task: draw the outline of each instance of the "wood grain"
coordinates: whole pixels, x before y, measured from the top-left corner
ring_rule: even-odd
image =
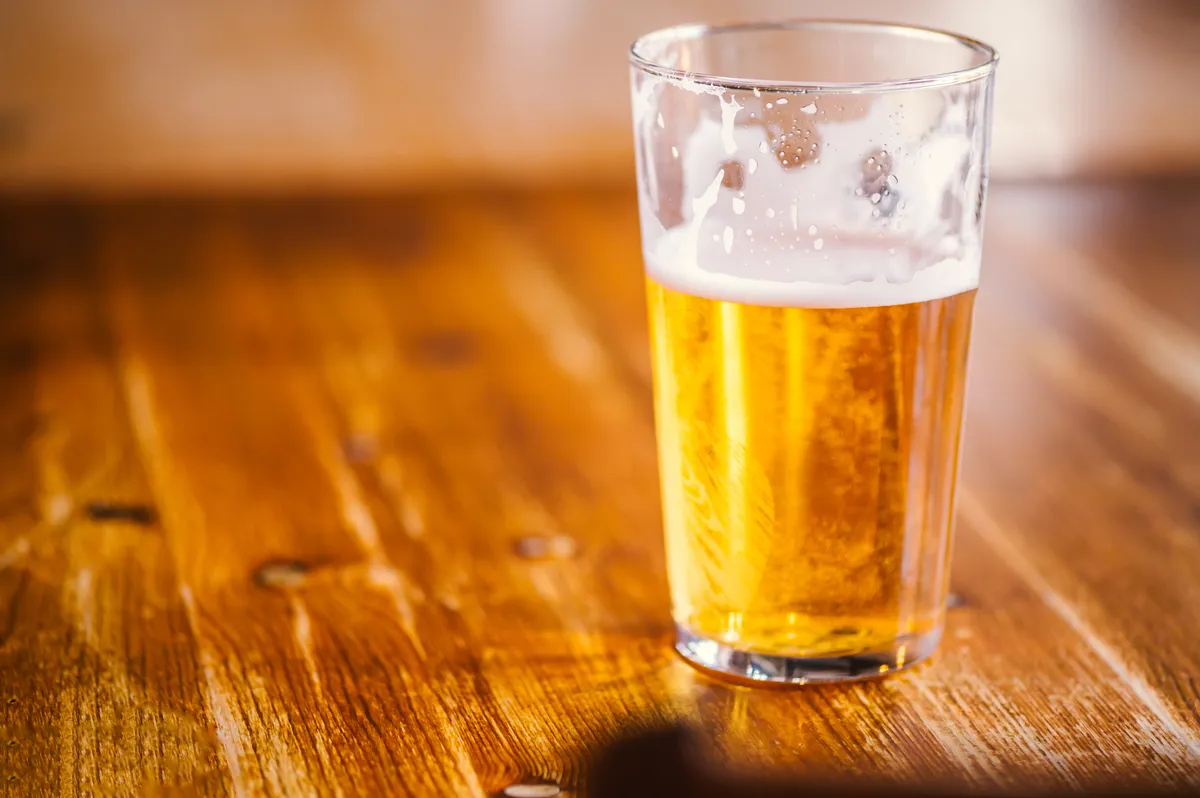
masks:
[[[670,653],[637,228],[631,196],[620,193],[461,195],[366,201],[15,203],[0,209],[0,704],[0,786],[10,795],[495,795],[512,784],[549,782],[578,793],[595,749],[627,733],[677,720],[692,722],[713,759],[741,768],[1010,788],[1193,784],[1200,770],[1200,659],[1192,622],[1200,612],[1200,329],[1196,190],[1181,186],[998,189],[993,196],[985,288],[980,294],[954,582],[959,601],[936,660],[890,681],[783,692],[728,687],[697,674]]]

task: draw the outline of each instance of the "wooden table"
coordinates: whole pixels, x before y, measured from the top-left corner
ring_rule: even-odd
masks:
[[[362,201],[17,202],[3,205],[0,347],[0,787],[15,795],[489,795],[517,783],[545,781],[578,792],[584,755],[621,734],[683,718],[698,721],[716,751],[743,765],[1025,787],[1184,782],[1200,770],[1200,194],[1185,185],[1002,187],[993,192],[975,350],[949,628],[936,661],[886,681],[778,692],[734,688],[703,678],[670,653],[640,263],[633,198],[623,193],[454,196]]]

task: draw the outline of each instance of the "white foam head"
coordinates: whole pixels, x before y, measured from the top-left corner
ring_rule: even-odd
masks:
[[[826,242],[820,238],[821,248],[804,251],[785,249],[753,256],[727,254],[723,239],[702,241],[696,249],[685,239],[687,232],[670,231],[660,238],[655,251],[644,253],[648,276],[665,287],[691,295],[746,304],[789,307],[824,308],[885,306],[926,301],[950,296],[977,288],[979,276],[979,260],[944,257],[903,246],[881,247],[878,242]]]

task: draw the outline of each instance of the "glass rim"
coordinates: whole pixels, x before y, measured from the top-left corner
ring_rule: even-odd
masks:
[[[999,60],[999,54],[993,47],[979,40],[949,31],[917,25],[845,19],[800,18],[773,21],[737,22],[720,24],[686,23],[659,29],[640,36],[630,45],[629,56],[631,65],[647,73],[671,80],[696,83],[722,89],[787,93],[876,93],[955,85],[976,81],[991,74]],[[983,57],[979,64],[945,72],[884,80],[859,82],[827,82],[796,80],[764,80],[732,77],[680,69],[643,55],[646,46],[653,43],[694,41],[717,34],[738,32],[809,30],[820,29],[860,30],[883,34],[952,42],[968,47]]]

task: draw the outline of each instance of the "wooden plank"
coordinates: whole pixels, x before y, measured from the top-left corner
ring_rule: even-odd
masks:
[[[372,201],[129,203],[84,209],[75,222],[49,210],[5,211],[4,261],[47,256],[54,268],[8,270],[0,294],[0,448],[0,647],[2,728],[20,730],[19,745],[0,750],[0,784],[15,794],[136,794],[160,786],[202,795],[495,794],[514,783],[545,780],[578,791],[589,751],[633,730],[682,719],[713,758],[748,768],[1022,787],[1182,784],[1200,772],[1195,657],[1187,626],[1197,608],[1196,403],[1185,381],[1144,354],[1147,339],[1186,353],[1196,342],[1188,318],[1156,315],[1162,289],[1091,266],[1090,250],[1031,224],[996,191],[989,281],[981,297],[954,589],[962,596],[935,661],[895,680],[783,692],[734,688],[702,677],[671,654],[649,396],[641,270],[629,195],[622,193]],[[1191,284],[1171,266],[1167,246],[1152,272],[1176,290]],[[101,499],[110,508],[94,521],[79,509]],[[1060,275],[1045,274],[1067,251],[1076,257]],[[1121,319],[1153,322],[1127,338]]]
[[[564,192],[548,195],[525,195],[522,201],[505,200],[493,204],[495,211],[522,225],[525,230],[529,245],[537,249],[545,263],[571,292],[587,300],[581,303],[584,312],[592,314],[590,321],[598,339],[615,354],[614,361],[618,369],[624,363],[641,388],[651,385],[647,319],[643,280],[631,278],[642,273],[639,223],[635,204],[610,193],[582,192]]]
[[[427,600],[413,608],[419,627],[453,629],[449,640],[425,633],[427,661],[436,692],[451,695],[471,761],[490,792],[529,776],[573,784],[581,751],[595,745],[595,733],[584,720],[596,713],[595,692],[617,697],[627,683],[628,662],[604,643],[610,635],[644,656],[658,649],[664,625],[644,612],[647,591],[654,602],[662,601],[661,585],[609,581],[624,574],[642,576],[633,563],[662,560],[654,541],[620,541],[620,547],[605,539],[647,513],[630,475],[604,465],[613,458],[600,429],[575,424],[570,381],[508,301],[512,291],[545,292],[538,275],[491,262],[508,257],[471,218],[459,218],[442,206],[415,214],[428,239],[415,254],[390,262],[347,255],[344,227],[328,221],[319,241],[283,242],[293,267],[280,318],[295,318],[315,355],[313,373],[336,413],[331,422],[344,438],[372,440],[372,456],[355,465],[368,505],[390,522],[380,540],[389,557],[404,565]],[[598,488],[629,498],[592,514],[591,492]],[[622,423],[648,424],[616,401],[605,411]],[[573,355],[593,345],[568,328],[561,330]],[[633,685],[622,700],[643,711],[649,703]],[[614,484],[596,485],[597,472]]]
[[[1192,750],[1200,751],[1200,672],[1196,665],[1197,648],[1189,619],[1200,613],[1200,491],[1200,424],[1200,394],[1193,395],[1189,372],[1200,359],[1200,339],[1136,293],[1130,292],[1100,267],[1049,237],[1031,238],[1016,235],[1000,249],[1007,271],[991,284],[996,302],[981,306],[977,374],[966,479],[978,501],[963,508],[989,535],[1005,558],[1017,565],[1097,653]],[[1186,269],[1185,263],[1173,262],[1149,273]]]
[[[25,407],[21,442],[6,437],[4,461],[19,467],[3,479],[6,489],[20,488],[18,512],[3,514],[6,549],[0,573],[7,628],[0,635],[0,669],[6,674],[3,684],[4,771],[0,783],[13,794],[141,794],[142,789],[192,788],[219,794],[228,787],[207,718],[200,705],[192,643],[179,602],[174,597],[175,577],[128,425],[115,366],[112,336],[104,311],[88,223],[69,209],[53,208],[14,220],[22,244],[34,246],[27,259],[7,248],[6,310],[8,351],[29,356],[9,358],[3,381],[8,420],[19,396]]]
[[[116,223],[111,260],[124,353],[123,365],[133,424],[152,478],[182,583],[180,588],[203,668],[207,702],[237,793],[282,795],[339,792],[353,788],[388,793],[435,783],[460,794],[479,794],[472,774],[460,768],[426,685],[381,680],[373,662],[411,655],[416,642],[405,626],[401,575],[378,554],[369,517],[364,517],[327,451],[316,446],[307,407],[294,393],[295,356],[287,339],[274,334],[270,322],[237,275],[249,257],[233,221],[218,211],[200,214],[158,244],[167,251],[192,253],[156,291],[145,290],[162,268],[138,231],[142,216],[127,215]],[[371,629],[360,636],[358,651],[339,643],[335,657],[361,663],[361,669],[338,682],[320,678],[312,654],[316,642],[338,632],[318,623],[340,624],[343,617],[310,610],[310,604],[334,613],[350,605]],[[405,700],[409,714],[388,710]]]
[[[46,257],[37,252],[39,241],[29,234],[30,216],[15,213],[4,218],[3,237],[4,291],[0,291],[0,340],[4,354],[0,364],[4,389],[0,394],[0,434],[5,456],[0,458],[0,602],[0,665],[6,674],[22,673],[23,679],[5,678],[0,691],[0,727],[3,731],[1,787],[10,794],[19,789],[50,791],[57,787],[59,774],[52,755],[60,748],[58,724],[46,724],[45,717],[56,706],[70,662],[60,658],[70,631],[59,602],[61,573],[38,578],[28,564],[37,542],[61,532],[58,524],[52,524],[39,500],[41,494],[36,443],[44,434],[37,410],[37,301],[45,286],[37,277]],[[39,657],[46,657],[46,668],[35,667]],[[39,643],[39,628],[43,628],[44,649]]]

